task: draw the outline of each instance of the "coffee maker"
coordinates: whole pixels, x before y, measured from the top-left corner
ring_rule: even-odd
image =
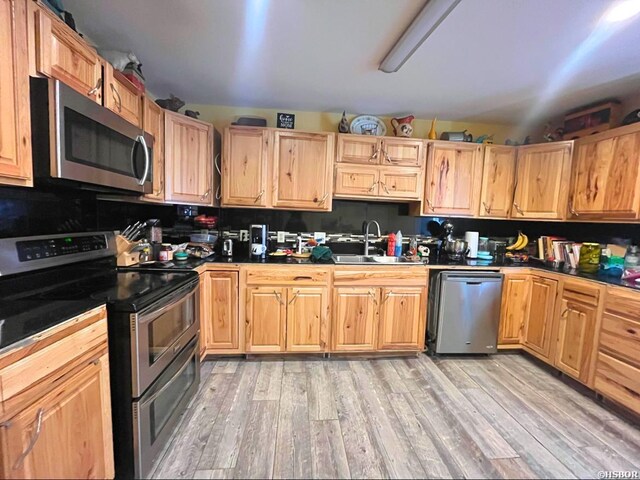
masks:
[[[268,237],[268,225],[262,224],[258,225],[251,225],[249,230],[250,242],[250,256],[254,259],[262,259],[266,258]]]

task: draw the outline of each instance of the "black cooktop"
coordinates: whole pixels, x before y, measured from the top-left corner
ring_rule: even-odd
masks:
[[[135,312],[143,309],[181,287],[197,281],[198,273],[186,271],[118,271],[111,261],[105,262],[100,261],[55,268],[35,273],[25,274],[0,279],[0,349],[54,326],[59,323],[100,305],[107,304],[109,311]]]

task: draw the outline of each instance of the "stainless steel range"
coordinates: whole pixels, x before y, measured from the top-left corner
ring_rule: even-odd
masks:
[[[177,422],[199,385],[199,324],[198,275],[191,271],[124,271],[115,268],[114,235],[110,232],[72,234],[0,239],[0,276],[10,275],[0,286],[4,307],[27,308],[53,311],[62,306],[67,311],[77,305],[78,313],[103,303],[107,304],[114,448],[116,476],[120,478],[143,478],[148,475],[155,459],[171,434]],[[34,326],[17,322],[3,327],[2,342],[14,342],[33,334]],[[48,328],[46,324],[34,328]]]

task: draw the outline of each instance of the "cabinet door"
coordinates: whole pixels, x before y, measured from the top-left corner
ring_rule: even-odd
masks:
[[[148,97],[144,97],[143,124],[143,129],[154,137],[152,175],[153,173],[153,189],[151,194],[144,195],[142,199],[154,201],[164,201],[165,191],[165,164],[164,151],[165,147],[164,136],[164,110]]]
[[[84,95],[101,104],[103,103],[103,80],[101,59],[93,49],[75,32],[60,19],[43,7],[38,7],[35,13],[36,69],[40,74],[57,79]]]
[[[104,94],[105,100],[105,106],[136,126],[142,126],[142,113],[143,105],[141,92],[120,72],[114,69],[111,64],[105,62],[105,70],[104,74],[105,82],[105,90]]]
[[[218,351],[239,351],[238,283],[238,272],[205,272],[204,290],[200,292],[204,297],[203,308],[201,312],[201,325],[202,335],[207,353],[214,353]]]
[[[175,203],[184,203],[198,205],[213,205],[213,127],[209,124],[173,112],[165,111],[165,197],[167,201]]]
[[[222,206],[240,206],[265,207],[270,204],[270,188],[267,192],[267,175],[268,161],[269,131],[265,129],[251,128],[227,128],[225,132],[224,151],[222,159]]]
[[[379,289],[363,287],[335,287],[332,309],[332,327],[333,351],[372,351],[376,349],[378,325],[378,307],[380,294]]]
[[[479,216],[486,217],[508,218],[510,214],[513,198],[515,177],[516,161],[516,148],[508,146],[499,146],[485,145]]]
[[[394,287],[382,289],[378,341],[378,349],[385,350],[419,350],[424,348],[426,313],[426,288],[420,287]]]
[[[381,140],[381,164],[388,166],[400,166],[421,167],[424,163],[424,142],[419,140],[396,138],[385,138]]]
[[[93,363],[90,363],[79,372],[58,384],[54,389],[32,403],[10,420],[0,425],[0,430],[2,478],[114,478],[114,468],[108,358],[106,354]]]
[[[364,164],[374,165],[380,163],[380,141],[378,137],[358,135],[338,134],[337,156],[336,161],[339,163]]]
[[[499,332],[498,344],[503,347],[507,345],[519,345],[521,340],[522,330],[529,312],[529,301],[531,285],[529,275],[523,274],[507,274],[504,279],[501,307],[501,316]]]
[[[511,218],[564,219],[567,202],[572,148],[573,142],[568,142],[555,142],[547,144],[518,147],[516,177],[516,186]]]
[[[297,209],[330,211],[332,203],[332,176],[334,149],[334,134],[318,134],[275,131],[274,136],[274,147],[273,168],[275,189],[273,203],[273,207],[288,207]]]
[[[382,198],[414,199],[419,200],[421,196],[422,184],[422,175],[420,169],[410,168],[381,168],[379,171],[379,178],[378,195]]]
[[[321,352],[326,350],[328,335],[328,316],[329,312],[328,291],[326,287],[293,287],[288,289],[287,324],[286,331],[287,343],[286,347],[287,351],[300,352]]]
[[[538,354],[546,359],[550,357],[550,352],[553,329],[553,322],[558,283],[557,281],[536,276],[533,276],[531,282],[531,289],[529,314],[526,319],[523,336],[523,344],[530,350]]]
[[[379,186],[379,168],[375,167],[341,165],[337,165],[335,175],[335,186],[334,197],[351,198],[374,197],[378,196]]]
[[[555,362],[556,367],[581,382],[586,384],[589,378],[590,363],[593,355],[593,343],[597,314],[597,306],[575,300],[563,294],[559,311],[557,343],[556,345]]]
[[[423,206],[423,215],[439,215],[443,214],[473,216],[477,214],[480,189],[482,162],[480,145],[460,142],[430,142],[428,151],[427,170],[427,177],[425,185],[425,198]]]
[[[287,290],[283,287],[248,287],[246,292],[247,305],[246,310],[246,352],[280,352],[285,350],[286,342],[285,336],[286,322],[286,299]]]
[[[572,180],[569,204],[569,213],[571,218],[610,219],[632,219],[637,218],[640,198],[639,166],[640,150],[640,132],[637,124],[581,139],[576,141],[572,169]],[[630,132],[625,134],[612,134],[623,129]]]
[[[27,186],[33,186],[32,171],[28,66],[26,4],[25,0],[1,0],[0,5],[0,163],[0,184]]]

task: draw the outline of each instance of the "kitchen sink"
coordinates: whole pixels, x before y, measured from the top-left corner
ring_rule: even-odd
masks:
[[[412,260],[405,257],[377,256],[353,255],[333,255],[333,260],[335,264],[376,264],[374,263],[383,264],[395,265],[410,264],[418,264],[423,263],[419,260]]]

